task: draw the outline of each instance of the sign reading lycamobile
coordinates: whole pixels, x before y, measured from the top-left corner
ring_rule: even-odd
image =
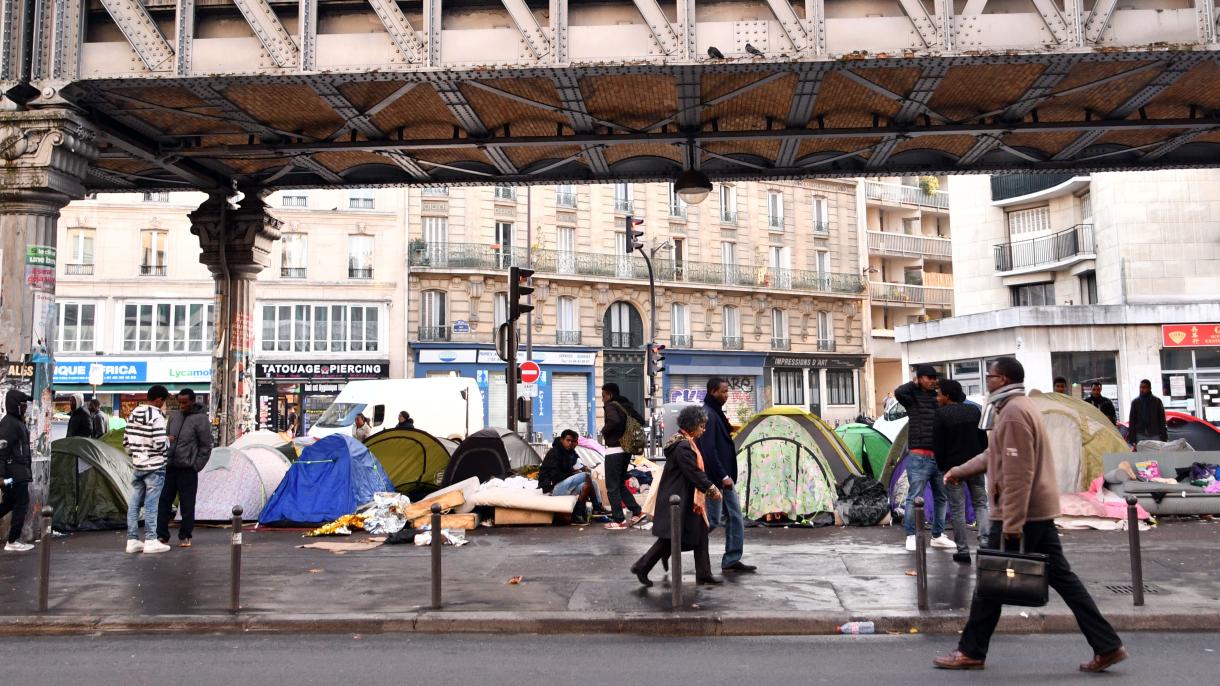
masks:
[[[256,378],[267,380],[341,380],[384,379],[389,377],[389,362],[270,362],[256,364]]]

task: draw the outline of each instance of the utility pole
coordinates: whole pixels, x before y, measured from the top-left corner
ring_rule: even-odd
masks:
[[[650,310],[649,341],[646,345],[645,370],[649,381],[648,397],[646,401],[649,425],[648,438],[648,455],[655,459],[659,441],[657,433],[659,426],[659,406],[657,402],[657,374],[663,372],[664,346],[657,343],[657,310],[655,280],[655,275],[651,258],[640,239],[645,232],[636,230],[636,226],[641,226],[645,220],[628,215],[625,219],[625,250],[627,254],[638,252],[645,262],[648,271]]]
[[[506,363],[506,391],[508,395],[507,417],[508,429],[516,434],[519,430],[517,389],[519,370],[517,355],[519,344],[519,335],[517,329],[517,323],[523,314],[528,315],[534,308],[528,301],[534,290],[531,286],[521,284],[530,279],[535,272],[531,269],[512,266],[509,269],[508,310],[508,320],[501,328],[501,336],[504,341],[501,357]],[[527,298],[527,302],[523,302],[523,298]]]
[[[532,186],[526,186],[527,199],[527,209],[526,254],[526,266],[529,271],[533,269],[532,259],[533,255],[532,230]],[[532,320],[533,301],[532,290],[527,296],[527,302],[530,308],[526,315],[526,360],[533,360],[532,331]],[[527,443],[531,441],[534,433],[533,409],[531,404],[530,411],[526,419],[527,427],[527,434],[526,439]]]

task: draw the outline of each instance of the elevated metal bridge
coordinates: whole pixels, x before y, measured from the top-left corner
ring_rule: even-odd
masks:
[[[750,1],[566,0],[422,0],[0,0],[0,86],[7,91],[22,78],[22,19],[27,8],[35,8],[30,77],[39,94],[28,106],[72,105],[99,130],[97,159],[84,182],[89,190],[208,188],[232,184],[277,187],[434,183],[528,183],[671,179],[687,166],[699,167],[714,180],[898,173],[1130,169],[1213,165],[1220,161],[1220,57],[1215,0],[754,0]]]

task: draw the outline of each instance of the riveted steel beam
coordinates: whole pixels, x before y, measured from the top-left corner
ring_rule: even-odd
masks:
[[[189,91],[208,105],[219,110],[225,114],[227,118],[239,124],[249,133],[258,134],[277,138],[281,136],[281,132],[258,121],[225,97],[222,93],[212,86],[199,81],[186,81],[184,87]]]
[[[740,96],[754,89],[785,77],[786,73],[781,72],[768,75],[739,87],[717,97],[701,102],[696,101],[686,106],[679,105],[679,111],[645,127],[641,131],[651,131],[680,119],[687,114],[688,110],[693,109],[702,110],[719,104]]]
[[[589,115],[577,78],[567,73],[562,73],[555,76],[553,80],[561,103],[575,132],[581,134],[588,134],[594,131],[595,119]],[[610,172],[608,163],[604,155],[602,146],[591,144],[581,145],[583,152],[591,170],[599,177],[608,176]]]
[[[962,17],[981,15],[986,6],[987,0],[967,0],[962,13]]]
[[[941,47],[945,50],[956,50],[956,39],[955,4],[954,0],[936,0],[937,19],[939,23],[938,27]]]
[[[409,63],[422,62],[425,58],[426,47],[395,0],[368,0],[390,37],[397,51]]]
[[[1141,159],[1141,161],[1154,161],[1190,142],[1201,135],[1217,130],[1213,127],[1197,127],[1156,145],[1153,149],[1148,151]]]
[[[1069,26],[1062,13],[1053,0],[1032,0],[1047,29],[1058,44],[1066,44],[1070,42],[1071,38]]]
[[[441,0],[422,0],[426,40],[426,66],[431,67],[441,67],[442,7]]]
[[[1097,43],[1101,41],[1112,17],[1117,4],[1117,0],[1097,0],[1085,24],[1085,38],[1088,42]]]
[[[0,81],[16,80],[16,64],[19,59],[18,48],[19,42],[16,38],[19,34],[16,28],[19,24],[20,10],[16,0],[0,0]]]
[[[166,63],[174,57],[174,50],[165,39],[144,7],[138,0],[101,0],[103,5],[140,59],[150,71],[159,71],[168,67]]]
[[[887,98],[902,104],[900,115],[904,109],[914,113],[910,116],[917,114],[924,114],[933,120],[939,122],[947,122],[946,118],[927,107],[926,102],[931,95],[926,79],[934,79],[932,90],[947,71],[948,65],[944,63],[937,63],[939,65],[925,69],[910,96],[905,96],[894,92],[866,78],[857,72],[850,70],[842,70],[835,72]],[[939,72],[940,76],[928,76]],[[920,99],[912,99],[917,95]]]
[[[368,116],[358,110],[333,84],[323,81],[315,81],[310,83],[313,89],[344,121],[344,127],[354,129],[368,138],[377,139],[384,137],[384,133],[372,123]]]
[[[298,19],[300,35],[300,70],[305,71],[314,71],[316,67],[318,19],[318,0],[299,0],[299,10]]]
[[[810,43],[808,35],[801,21],[788,0],[766,0],[771,11],[780,25],[782,31],[797,53],[807,51]]]
[[[981,115],[980,119],[998,115],[1000,121],[1020,121],[1042,102],[1054,96],[1052,90],[1067,76],[1077,63],[1077,58],[1059,58],[1051,62],[1037,77],[1018,100],[1002,110]],[[973,164],[989,152],[999,146],[1001,142],[1000,135],[980,137],[975,143],[959,160],[959,164],[966,165]]]
[[[462,128],[472,138],[481,139],[489,136],[489,132],[460,89],[459,82],[450,80],[434,83],[433,85],[441,99]],[[516,168],[503,152],[494,148],[488,148],[485,152],[500,172],[504,174],[517,174]]]
[[[418,180],[430,180],[431,178],[427,171],[423,169],[420,165],[419,161],[400,151],[384,151],[379,153],[390,160],[395,164]]]
[[[677,0],[678,22],[682,35],[682,57],[691,60],[698,59],[696,43],[697,23],[696,14],[697,0]]]
[[[177,0],[175,16],[175,45],[176,49],[175,72],[176,76],[189,76],[192,70],[193,40],[195,29],[195,0]]]
[[[656,44],[663,54],[670,55],[676,54],[680,48],[679,38],[675,30],[656,0],[632,0],[651,31]]]
[[[1216,42],[1216,34],[1217,22],[1215,10],[1215,0],[1194,0],[1194,7],[1196,15],[1198,30],[1197,35],[1200,42],[1206,44],[1210,44]]]
[[[805,0],[805,11],[806,21],[809,25],[809,31],[811,38],[813,53],[818,56],[823,56],[827,54],[825,0]]]
[[[922,0],[899,0],[902,9],[926,48],[931,47],[938,43],[937,35],[938,31],[935,23],[923,4]]]
[[[271,59],[278,67],[285,68],[297,67],[299,58],[299,50],[289,34],[280,21],[267,0],[233,0]]]
[[[566,64],[569,60],[569,45],[568,0],[550,0],[550,9],[549,14],[550,28],[554,41],[552,53],[553,61],[559,64]]]
[[[296,157],[294,161],[300,167],[313,172],[328,182],[333,183],[343,183],[343,177],[336,173],[307,154],[303,154]]]
[[[804,128],[811,119],[818,92],[827,70],[824,66],[805,69],[799,73],[786,120],[787,128]],[[785,139],[781,143],[776,162],[776,166],[787,167],[794,163],[801,143],[794,139]]]
[[[504,6],[517,28],[527,48],[536,60],[540,60],[552,51],[550,40],[542,29],[532,11],[524,0],[501,0]]]
[[[685,68],[680,71],[676,80],[677,100],[679,111],[677,115],[677,124],[683,130],[696,130],[701,126],[703,109],[700,71],[693,68]]]
[[[1194,55],[1187,55],[1174,59],[1155,77],[1126,101],[1109,113],[1105,119],[1124,119],[1137,111],[1187,73],[1204,58]],[[1106,130],[1096,129],[1084,133],[1053,156],[1051,160],[1060,161],[1072,158],[1105,135]]]
[[[199,190],[207,190],[225,186],[225,180],[220,176],[205,168],[194,160],[184,159],[179,154],[168,154],[158,148],[155,144],[142,139],[148,133],[156,133],[158,137],[163,135],[142,122],[138,122],[143,131],[132,129],[116,117],[112,117],[103,110],[95,110],[90,113],[90,120],[96,125],[112,146],[131,156],[162,168],[187,182]]]

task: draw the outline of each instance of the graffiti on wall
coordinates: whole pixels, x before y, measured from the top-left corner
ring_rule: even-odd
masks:
[[[742,414],[753,414],[756,400],[756,378],[751,376],[728,376],[723,378],[729,385],[729,396],[724,409],[731,421],[737,421]],[[671,387],[668,398],[668,402],[687,402],[702,403],[707,394],[705,385],[701,384],[696,387]]]

